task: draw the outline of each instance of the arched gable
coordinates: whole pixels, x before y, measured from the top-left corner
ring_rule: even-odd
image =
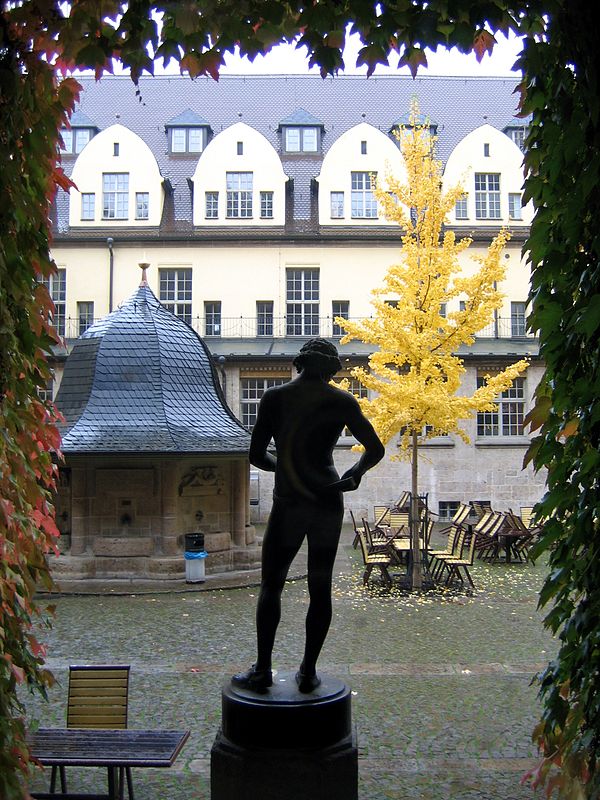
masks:
[[[223,226],[231,222],[238,226],[283,226],[285,222],[285,186],[288,179],[276,150],[263,135],[244,123],[239,122],[226,129],[211,140],[199,160],[192,179],[194,188],[193,211],[193,224],[199,226]]]
[[[150,148],[139,136],[120,124],[115,124],[94,136],[78,157],[71,176],[76,188],[70,191],[69,223],[71,227],[92,227],[108,223],[112,226],[158,226],[161,221],[164,197],[161,174],[155,157]]]
[[[468,134],[455,148],[448,159],[444,172],[443,183],[445,189],[461,184],[466,192],[466,197],[459,201],[449,218],[452,224],[468,226],[484,224],[515,227],[529,226],[533,215],[532,203],[522,206],[521,201],[524,177],[522,164],[523,154],[515,143],[506,135],[489,124],[485,124]]]
[[[324,159],[319,177],[319,225],[376,225],[394,225],[382,216],[372,196],[370,176],[375,174],[382,185],[385,185],[385,176],[390,172],[397,178],[402,180],[406,173],[403,157],[396,143],[378,129],[366,123],[360,123],[341,135],[331,147]]]

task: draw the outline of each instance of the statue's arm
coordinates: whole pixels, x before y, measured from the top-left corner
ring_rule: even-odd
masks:
[[[346,424],[351,433],[365,449],[358,462],[344,473],[339,482],[339,489],[343,491],[352,490],[358,488],[363,475],[383,458],[385,454],[385,448],[370,422],[363,414],[357,402],[353,400],[349,406]]]
[[[276,468],[277,460],[275,456],[268,452],[269,445],[273,436],[273,429],[269,407],[271,399],[267,392],[262,398],[258,408],[257,419],[252,431],[249,455],[250,463],[254,466],[265,471],[275,472]]]

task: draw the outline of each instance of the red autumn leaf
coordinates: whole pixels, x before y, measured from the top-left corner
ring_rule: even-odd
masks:
[[[0,498],[0,511],[4,517],[6,523],[8,524],[11,520],[15,510],[14,505],[10,500],[4,498]]]
[[[186,70],[192,79],[203,73],[199,56],[194,53],[189,53],[180,60],[180,69],[183,74]]]
[[[492,34],[485,30],[480,30],[475,34],[473,42],[473,47],[478,62],[481,62],[486,52],[488,52],[491,56],[496,40]]]
[[[19,685],[25,682],[25,673],[24,669],[12,663],[11,662],[10,667],[11,671],[16,680]]]
[[[56,167],[53,172],[53,178],[56,184],[65,191],[68,192],[70,188],[76,188],[73,182],[70,178],[66,176],[62,168]]]
[[[211,50],[202,54],[202,62],[203,68],[202,70],[204,74],[209,74],[215,81],[219,81],[219,71],[224,62],[222,55],[219,51]]]
[[[38,642],[35,636],[30,634],[27,637],[30,647],[32,654],[36,657],[45,657],[46,653],[46,646]]]
[[[426,68],[428,64],[425,52],[419,48],[413,48],[407,48],[405,52],[399,61],[398,66],[400,68],[404,66],[408,66],[412,76],[415,79],[419,66]]]
[[[335,30],[329,32],[324,39],[324,45],[328,47],[341,49],[343,47],[345,39],[344,30]]]

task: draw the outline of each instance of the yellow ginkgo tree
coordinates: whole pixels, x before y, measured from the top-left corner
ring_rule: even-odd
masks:
[[[495,411],[497,395],[509,388],[516,377],[527,368],[528,361],[521,360],[484,380],[484,384],[469,397],[459,392],[465,371],[463,360],[457,354],[460,345],[471,345],[477,332],[490,323],[503,298],[497,287],[505,276],[500,256],[510,234],[503,230],[494,238],[485,255],[471,257],[475,263],[467,275],[462,270],[459,257],[471,244],[470,238],[457,239],[453,231],[443,229],[447,216],[465,190],[460,186],[442,191],[442,165],[435,157],[434,142],[426,126],[417,124],[417,111],[413,109],[410,126],[398,133],[407,173],[405,182],[386,174],[386,187],[376,186],[375,195],[386,218],[397,222],[402,228],[401,261],[389,268],[381,286],[372,292],[373,316],[359,321],[335,319],[345,332],[342,343],[357,339],[374,346],[367,368],[355,367],[351,373],[369,392],[369,397],[358,400],[384,443],[400,436],[400,450],[390,458],[410,460],[412,469],[411,484],[412,587],[422,587],[422,570],[418,530],[418,444],[427,438],[452,433],[469,442],[468,435],[460,425],[479,411]]]

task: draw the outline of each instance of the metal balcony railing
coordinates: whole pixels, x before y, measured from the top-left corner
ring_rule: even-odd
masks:
[[[340,338],[344,333],[334,322],[332,317],[307,316],[303,318],[297,316],[260,318],[252,317],[224,317],[218,318],[195,317],[191,319],[191,327],[204,338],[226,338],[230,339],[304,337]],[[519,318],[499,317],[476,334],[476,338],[495,339],[534,339],[534,335],[526,331],[524,320]],[[59,321],[60,328],[59,333],[67,339],[77,339],[93,322],[76,318],[67,318]]]

